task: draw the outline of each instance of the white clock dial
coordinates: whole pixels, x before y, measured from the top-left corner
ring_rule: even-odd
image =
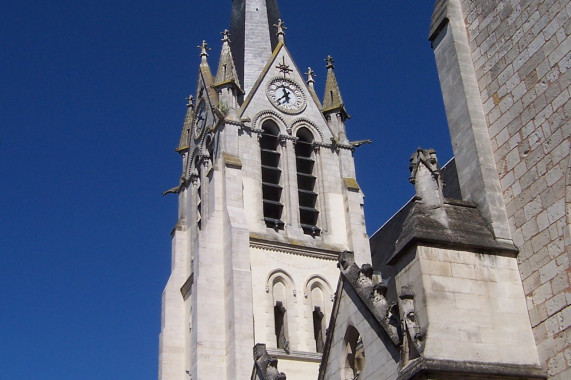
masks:
[[[304,94],[300,86],[292,80],[283,78],[276,78],[270,82],[267,88],[267,95],[273,106],[286,113],[298,113],[304,110],[306,104]]]

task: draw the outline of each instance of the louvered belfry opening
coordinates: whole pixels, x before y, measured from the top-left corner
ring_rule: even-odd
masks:
[[[202,188],[201,181],[201,171],[199,157],[197,154],[194,161],[194,166],[197,172],[198,180],[197,178],[196,197],[196,215],[197,219],[196,220],[197,226],[199,230],[202,228],[202,196],[201,192]]]
[[[268,121],[263,124],[262,128],[263,132],[260,140],[261,152],[262,183],[263,209],[264,220],[267,227],[278,229],[282,229],[284,225],[282,219],[283,206],[281,202],[282,187],[280,185],[281,172],[280,165],[280,154],[278,150],[279,142],[279,129],[273,122]]]
[[[305,234],[317,235],[321,232],[317,226],[317,222],[319,213],[316,207],[317,195],[314,190],[315,188],[316,178],[313,174],[315,161],[312,157],[313,153],[313,136],[309,130],[305,128],[301,128],[296,135],[298,139],[296,142],[295,147],[297,174],[299,201],[300,223]]]

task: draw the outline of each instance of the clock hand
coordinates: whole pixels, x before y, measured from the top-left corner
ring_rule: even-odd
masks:
[[[285,103],[289,103],[290,101],[290,92],[286,89],[284,87],[283,91],[284,91],[283,95],[279,98],[277,99],[278,103],[278,105],[281,105]],[[283,100],[283,101],[280,100],[284,99]]]

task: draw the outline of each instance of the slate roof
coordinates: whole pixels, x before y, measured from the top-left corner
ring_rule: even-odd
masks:
[[[370,241],[372,260],[374,268],[382,272],[384,278],[391,277],[394,270],[390,264],[400,252],[416,241],[421,241],[432,244],[471,249],[481,249],[489,251],[518,252],[514,245],[497,242],[485,221],[474,204],[462,201],[460,189],[454,160],[450,160],[441,170],[442,179],[446,186],[442,189],[446,200],[443,206],[437,211],[428,208],[414,198],[409,201],[378,230],[371,236]],[[440,220],[443,211],[448,225],[444,226]]]
[[[394,252],[388,262],[389,264],[402,252],[413,243],[417,241],[453,247],[458,247],[472,249],[482,249],[488,251],[517,251],[513,245],[496,241],[491,231],[475,205],[467,202],[450,200],[442,206],[437,209],[427,207],[423,204],[414,200],[409,212],[401,228],[399,236],[395,242]],[[440,212],[444,216],[445,224],[441,219]]]

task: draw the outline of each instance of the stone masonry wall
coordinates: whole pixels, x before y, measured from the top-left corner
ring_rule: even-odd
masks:
[[[462,9],[466,24],[478,83],[514,242],[520,248],[519,268],[526,296],[529,314],[541,361],[552,379],[571,379],[571,274],[569,260],[570,157],[571,109],[570,95],[571,67],[571,2],[567,0],[462,0]]]
[[[348,371],[345,367],[347,360],[346,344],[344,340],[345,334],[349,326],[355,327],[361,336],[365,355],[365,364],[358,378],[364,380],[395,380],[398,376],[398,349],[387,346],[379,336],[380,327],[371,317],[367,318],[364,311],[365,307],[353,291],[351,295],[346,292],[351,285],[345,284],[340,290],[338,287],[339,308],[334,321],[335,325],[328,328],[333,328],[333,334],[330,351],[327,362],[321,365],[327,365],[322,379],[333,380],[341,380],[348,379]],[[377,330],[372,326],[377,324]]]

